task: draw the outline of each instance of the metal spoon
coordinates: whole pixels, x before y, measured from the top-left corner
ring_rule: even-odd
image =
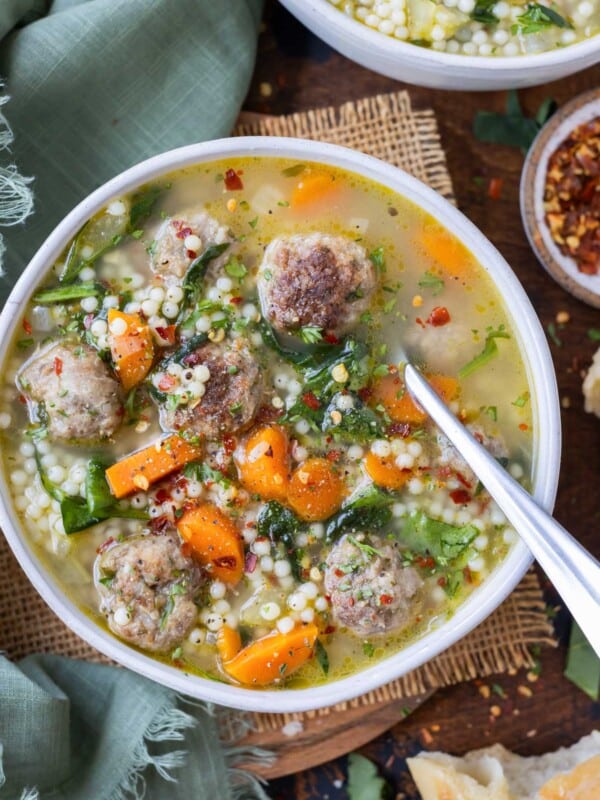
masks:
[[[600,563],[557,522],[538,505],[519,483],[512,478],[450,411],[422,375],[408,362],[404,371],[405,385],[413,397],[447,437],[478,477],[529,548],[561,596],[594,650],[600,657]]]

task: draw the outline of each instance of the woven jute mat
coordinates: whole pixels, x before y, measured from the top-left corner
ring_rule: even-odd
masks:
[[[453,191],[433,112],[429,110],[412,111],[408,93],[402,92],[344,104],[338,108],[329,108],[281,117],[242,116],[234,135],[278,135],[317,139],[352,147],[383,159],[410,172],[453,202]],[[315,712],[287,715],[255,714],[254,724],[258,731],[277,730],[290,719],[308,719],[361,706],[375,706],[385,702],[427,694],[434,689],[465,680],[534,665],[532,646],[555,645],[552,627],[547,618],[541,588],[536,574],[532,570],[496,612],[467,637],[439,656],[415,671],[353,701]],[[12,554],[4,537],[0,535],[0,649],[14,660],[33,652],[50,652],[93,661],[109,661],[104,656],[77,637],[54,615],[31,585]]]

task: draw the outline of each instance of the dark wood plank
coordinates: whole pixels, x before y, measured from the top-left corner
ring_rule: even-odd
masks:
[[[476,142],[471,132],[474,113],[479,109],[503,109],[506,93],[453,93],[406,86],[360,67],[332,51],[292,19],[274,0],[269,0],[265,12],[265,26],[260,38],[257,65],[244,110],[277,115],[336,103],[408,87],[415,106],[435,109],[459,207],[493,242],[515,270],[546,328],[560,310],[570,313],[570,322],[558,333],[562,346],[550,343],[561,397],[565,405],[562,415],[564,447],[559,489],[555,514],[590,550],[600,557],[600,493],[595,489],[600,471],[600,421],[584,412],[581,391],[582,374],[598,345],[587,337],[587,329],[600,327],[600,314],[566,294],[540,267],[528,245],[520,220],[518,192],[523,156],[516,150]],[[495,722],[490,721],[489,709],[493,700],[485,700],[473,682],[443,690],[404,721],[366,747],[363,752],[376,760],[393,782],[401,797],[411,800],[416,797],[405,769],[403,757],[419,750],[432,734],[431,747],[458,753],[496,740],[522,753],[537,753],[571,743],[600,724],[600,708],[562,677],[569,617],[562,612],[557,621],[563,637],[560,649],[542,654],[543,674],[538,683],[530,684],[523,675],[498,677],[510,700],[498,698],[503,713]],[[339,759],[324,767],[300,773],[294,778],[273,782],[272,797],[307,799],[329,796],[330,800],[347,796],[335,783],[344,780],[345,760]],[[520,92],[523,107],[533,113],[545,97],[554,97],[559,104],[600,84],[600,67],[595,67],[557,82]],[[503,180],[502,197],[495,201],[487,197],[485,185],[492,176]],[[531,699],[517,693],[518,685],[533,689]],[[483,187],[474,179],[484,177]],[[549,602],[557,602],[550,592]],[[441,730],[430,733],[437,724]]]

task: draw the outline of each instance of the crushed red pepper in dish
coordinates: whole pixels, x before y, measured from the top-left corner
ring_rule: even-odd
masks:
[[[600,116],[575,128],[550,157],[546,178],[544,199],[545,217],[553,239],[561,251],[576,261],[579,271],[591,275],[600,273]]]

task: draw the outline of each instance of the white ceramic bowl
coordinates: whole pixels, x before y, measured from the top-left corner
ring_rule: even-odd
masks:
[[[548,346],[541,325],[518,280],[502,257],[469,220],[434,191],[406,173],[372,157],[342,147],[298,139],[255,137],[220,140],[192,145],[159,155],[132,167],[95,191],[66,216],[42,245],[15,286],[0,317],[0,365],[4,359],[14,326],[18,325],[31,292],[85,221],[111,200],[169,172],[198,163],[236,156],[271,156],[322,162],[358,173],[409,198],[456,234],[488,271],[505,300],[506,310],[525,359],[532,392],[533,413],[537,422],[534,446],[534,497],[548,512],[553,508],[560,462],[560,417],[555,376]],[[344,701],[380,686],[426,662],[465,635],[493,611],[521,579],[532,559],[526,547],[519,541],[482,587],[475,591],[448,622],[395,655],[351,677],[311,689],[266,691],[240,688],[189,675],[134,650],[97,625],[70,600],[43,567],[23,532],[4,477],[0,474],[0,525],[21,565],[40,594],[61,619],[88,643],[118,662],[154,680],[187,695],[238,708],[267,712],[290,712],[317,708]]]
[[[577,72],[600,61],[600,35],[566,47],[534,55],[507,57],[491,57],[456,55],[416,46],[385,35],[350,17],[326,0],[279,0],[282,4],[308,28],[332,47],[355,62],[389,77],[409,83],[441,89],[458,90],[495,90],[539,85]]]

